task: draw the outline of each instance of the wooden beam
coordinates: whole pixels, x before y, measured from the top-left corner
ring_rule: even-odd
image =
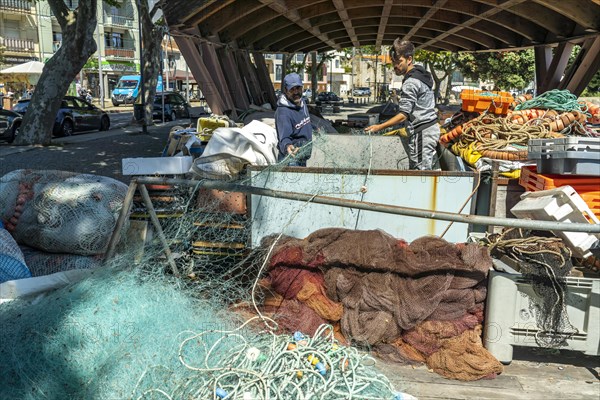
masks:
[[[490,8],[486,11],[482,13],[478,16],[470,18],[465,21],[459,25],[453,28],[449,31],[438,36],[419,46],[419,48],[423,48],[436,42],[440,42],[447,37],[459,31],[464,28],[472,25],[484,19],[488,19],[492,17],[500,12],[516,5],[522,3],[527,0],[507,0],[500,5]]]
[[[577,68],[567,82],[566,89],[577,96],[580,96],[581,94],[590,82],[598,70],[600,70],[600,34],[594,38],[591,38],[586,41],[581,48],[580,53],[582,56]]]
[[[553,33],[556,35],[566,37],[572,33],[575,27],[575,23],[572,21],[563,17],[559,14],[552,10],[529,2],[515,5],[506,11],[507,11],[532,22],[548,31]]]
[[[224,47],[217,50],[217,54],[219,57],[222,69],[230,91],[230,96],[236,108],[244,110],[248,109],[250,104],[249,100],[249,93],[247,93],[243,78],[240,73],[233,51],[229,48]]]
[[[226,110],[231,110],[233,103],[227,100],[220,84],[218,83],[218,79],[211,74],[205,63],[205,59],[194,41],[191,37],[178,36],[174,36],[175,41],[185,58],[194,78],[199,85],[207,101],[208,105],[213,113],[224,115]]]
[[[391,11],[393,4],[393,0],[386,0],[383,6],[381,17],[381,21],[378,28],[377,37],[375,45],[377,51],[379,52],[381,48],[382,43],[386,30],[388,21]]]
[[[339,49],[336,43],[332,41],[325,35],[320,32],[317,28],[313,28],[307,21],[301,18],[297,10],[293,9],[288,9],[288,7],[285,0],[258,0],[263,4],[269,7],[278,12],[314,36],[318,38],[323,42],[335,49]]]
[[[268,69],[267,69],[265,60],[263,54],[258,52],[252,52],[252,56],[253,56],[256,67],[258,80],[265,99],[271,106],[273,110],[276,108],[276,104],[277,102],[274,91],[273,86]]]
[[[540,85],[544,82],[547,76],[548,72],[552,59],[552,48],[549,46],[539,46],[534,48],[536,82]]]
[[[561,78],[563,75],[572,50],[575,44],[568,42],[560,43],[555,52],[546,77],[540,88],[538,90],[538,94],[557,88]]]
[[[548,8],[577,23],[586,29],[591,29],[596,31],[600,31],[600,7],[594,7],[593,4],[600,5],[600,1],[591,2],[587,0],[532,0],[540,6]]]
[[[264,104],[266,101],[262,93],[259,83],[256,69],[252,63],[247,52],[242,50],[236,50],[235,53],[242,76],[250,92],[252,101],[253,104],[258,105]]]
[[[436,14],[442,7],[446,4],[447,0],[437,0],[427,11],[423,16],[401,40],[410,40],[412,36]]]
[[[201,7],[193,13],[189,13],[187,17],[182,18],[181,21],[184,25],[193,26],[197,25],[203,21],[208,20],[216,14],[219,13],[218,19],[222,19],[219,12],[221,11],[236,0],[222,0],[220,1],[214,1],[208,2]]]
[[[269,9],[262,4],[257,2],[254,0],[238,0],[230,3],[228,7],[221,10],[218,16],[212,18],[206,19],[202,22],[203,29],[212,33],[216,33],[220,34],[231,26],[244,25],[244,21],[252,21],[258,18],[254,14],[258,11],[265,9],[270,10],[271,14],[268,17],[276,15],[274,11]]]
[[[348,37],[352,42],[354,47],[358,47],[360,46],[358,41],[353,27],[352,22],[349,18],[347,11],[344,6],[343,0],[332,0],[333,3],[337,11],[340,18],[344,25],[348,35]]]

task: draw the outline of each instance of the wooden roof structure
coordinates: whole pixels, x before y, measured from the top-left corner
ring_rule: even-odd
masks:
[[[199,82],[212,110],[218,112],[242,109],[250,104],[276,103],[272,86],[262,53],[295,53],[320,52],[369,45],[390,45],[398,37],[412,41],[417,49],[436,51],[476,51],[511,50],[535,47],[537,93],[555,88],[568,89],[577,94],[581,93],[600,66],[600,0],[163,0],[161,6],[166,21],[195,78]],[[574,45],[582,45],[576,61],[566,72],[568,60]]]
[[[209,39],[218,43],[234,43],[237,47],[255,51],[288,53],[331,50],[368,45],[389,45],[398,37],[411,40],[417,48],[435,51],[478,51],[494,49],[509,49],[557,43],[600,33],[600,0],[170,0],[163,3],[163,11],[171,29]]]

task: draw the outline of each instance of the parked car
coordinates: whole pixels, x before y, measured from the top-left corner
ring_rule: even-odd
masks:
[[[52,132],[54,136],[69,136],[76,132],[94,130],[105,131],[109,129],[110,125],[110,119],[107,112],[84,100],[79,97],[71,96],[65,96],[62,101],[60,108],[56,116]],[[23,99],[13,106],[13,111],[24,115],[29,107],[30,99]]]
[[[18,133],[19,128],[22,121],[22,117],[19,113],[12,111],[8,110],[0,109],[0,140],[12,143]]]
[[[343,100],[338,97],[335,93],[331,92],[322,92],[317,95],[315,103],[318,106],[324,103],[339,105],[343,104]]]
[[[190,118],[190,105],[181,94],[174,92],[160,92],[155,95],[153,109],[153,119],[162,119],[164,113],[165,120],[174,121],[180,118]],[[164,97],[164,109],[162,108],[163,102]]]
[[[371,96],[371,91],[369,87],[355,87],[352,91],[352,95],[355,96]]]

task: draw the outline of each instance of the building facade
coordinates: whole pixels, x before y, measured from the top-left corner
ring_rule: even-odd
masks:
[[[140,63],[139,26],[135,0],[119,0],[119,6],[112,6],[102,2],[98,2],[97,19],[97,27],[94,35],[99,49],[90,59],[76,79],[83,87],[90,90],[94,98],[99,98],[102,86],[105,99],[109,99],[112,91],[122,75],[139,74]],[[49,6],[48,1],[0,0],[0,45],[2,53],[1,69],[31,61],[47,62],[58,50],[62,43],[61,29]],[[168,88],[186,93],[190,90],[193,97],[198,96],[197,85],[174,41],[167,36],[163,42],[163,80]],[[78,5],[78,0],[64,0],[68,8],[75,9]],[[8,88],[0,87],[6,92]]]

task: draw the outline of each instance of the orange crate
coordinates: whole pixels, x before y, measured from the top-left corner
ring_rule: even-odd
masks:
[[[521,174],[519,180],[519,184],[524,187],[527,191],[536,191],[547,190],[567,185],[573,187],[596,216],[600,217],[600,184],[597,177],[570,175],[544,174],[538,174],[535,166],[524,166],[521,170]]]
[[[509,107],[514,100],[513,96],[507,92],[493,92],[477,90],[466,89],[461,92],[460,97],[462,101],[462,110],[469,112],[482,112],[486,111],[500,115],[508,114]]]

